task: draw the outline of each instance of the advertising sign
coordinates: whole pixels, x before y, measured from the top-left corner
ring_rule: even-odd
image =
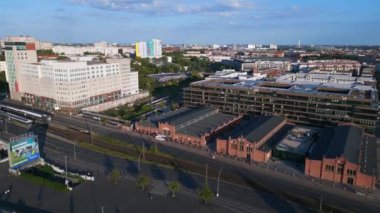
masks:
[[[33,133],[27,133],[27,134],[16,137],[10,139],[10,142],[8,150],[8,154],[9,158],[10,168],[15,169],[19,168],[34,161],[39,159],[40,157],[39,149],[37,140]]]

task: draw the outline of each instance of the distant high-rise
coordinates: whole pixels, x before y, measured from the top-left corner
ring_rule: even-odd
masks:
[[[300,48],[301,48],[301,40],[299,40],[298,43],[297,47]]]
[[[135,44],[136,52],[136,56],[142,58],[158,58],[162,57],[162,45],[160,40],[156,39],[151,39],[146,42],[138,42]]]
[[[6,64],[7,68],[6,69],[6,79],[9,85],[11,99],[17,100],[21,100],[20,92],[23,85],[20,82],[20,71],[22,63],[34,63],[38,62],[37,58],[37,54],[36,47],[34,42],[4,42],[4,48]]]

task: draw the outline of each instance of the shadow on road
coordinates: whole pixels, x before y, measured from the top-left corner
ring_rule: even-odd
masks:
[[[134,176],[137,176],[139,172],[137,167],[136,163],[130,160],[125,160],[127,161],[127,165],[126,169],[127,173],[128,173]]]
[[[105,168],[105,174],[108,175],[114,168],[114,164],[112,159],[108,155],[104,154],[104,161],[103,165]]]
[[[153,178],[155,178],[157,180],[166,180],[166,176],[160,168],[155,165],[151,165],[150,167],[152,174]]]
[[[178,176],[177,175],[177,180],[185,187],[189,189],[196,189],[198,185],[195,179],[191,175],[187,173],[177,164],[172,163],[173,168],[174,166],[174,171],[176,171]]]

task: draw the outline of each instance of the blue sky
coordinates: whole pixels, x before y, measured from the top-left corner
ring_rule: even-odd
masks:
[[[151,38],[158,38],[167,43],[256,43],[296,44],[300,39],[303,44],[359,44],[380,45],[380,0],[375,0],[0,0],[0,37],[11,35],[30,35],[44,41],[59,42],[92,42],[104,40],[109,42],[128,43]]]

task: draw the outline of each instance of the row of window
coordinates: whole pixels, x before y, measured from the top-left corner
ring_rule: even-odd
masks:
[[[335,167],[331,165],[326,165],[325,167],[325,171],[332,172],[334,172]],[[356,171],[354,170],[348,169],[346,172],[346,174],[352,176],[356,176]],[[343,170],[343,165],[339,164],[341,165],[338,165],[338,168],[337,173],[343,173],[344,169]]]

